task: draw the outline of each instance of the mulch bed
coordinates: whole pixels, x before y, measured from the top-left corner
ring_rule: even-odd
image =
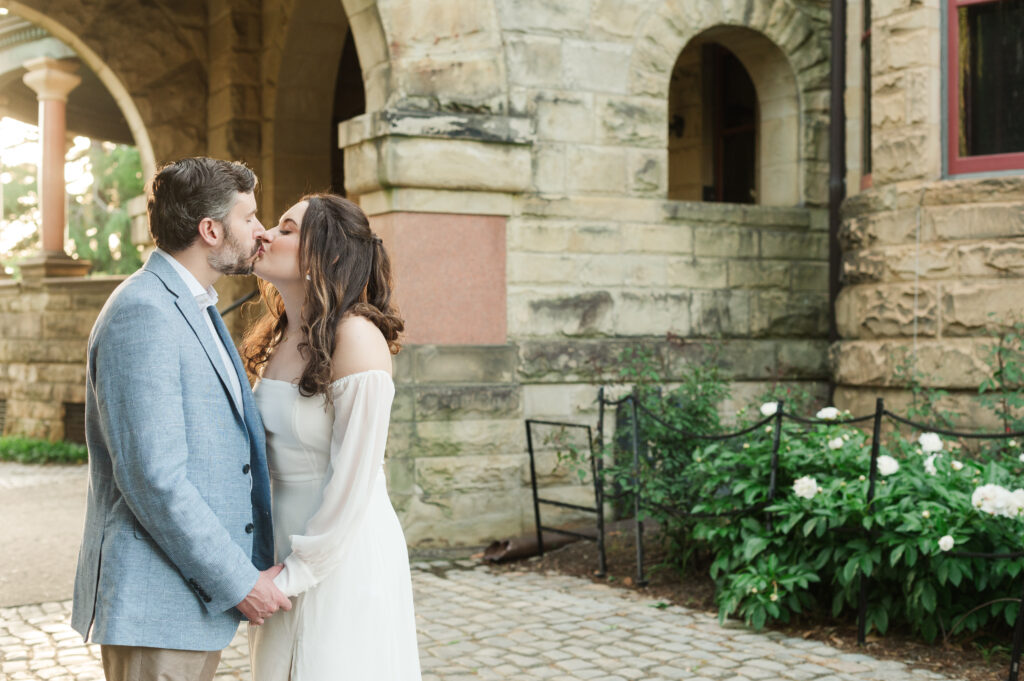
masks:
[[[652,569],[661,559],[654,541],[645,541],[648,586],[638,588],[635,583],[636,567],[636,554],[632,531],[621,528],[609,530],[606,536],[607,578],[600,578],[595,575],[598,562],[596,544],[579,540],[541,556],[491,566],[498,571],[526,570],[540,572],[552,572],[588,578],[593,581],[636,591],[650,598],[706,612],[717,613],[714,601],[714,584],[707,573],[707,566],[695,566],[682,576],[666,570]],[[986,655],[982,651],[991,648],[992,640],[975,646],[970,643],[929,644],[892,630],[885,637],[869,636],[864,648],[857,645],[855,621],[808,620],[787,625],[768,626],[791,636],[821,641],[843,651],[868,654],[876,658],[902,661],[915,667],[931,670],[952,678],[970,681],[1001,681],[1007,678],[1009,670],[1009,652],[999,651]]]

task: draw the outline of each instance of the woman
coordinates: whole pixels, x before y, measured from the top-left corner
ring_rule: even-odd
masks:
[[[389,499],[382,465],[394,392],[391,355],[399,350],[399,336],[405,325],[391,302],[391,275],[388,255],[359,207],[339,196],[321,194],[308,196],[285,212],[277,226],[268,231],[255,267],[268,312],[256,323],[242,344],[249,372],[260,379],[254,394],[267,432],[267,453],[271,477],[276,559],[285,566],[274,582],[287,597],[294,597],[294,609],[276,613],[260,626],[250,625],[249,636],[254,681],[308,681],[344,679],[402,681],[420,679],[410,571],[404,535]]]

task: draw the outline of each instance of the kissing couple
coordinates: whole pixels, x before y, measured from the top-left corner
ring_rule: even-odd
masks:
[[[89,454],[89,484],[84,533],[75,580],[72,625],[88,641],[99,644],[107,681],[209,681],[243,617],[247,618],[253,681],[313,681],[342,678],[366,681],[419,681],[420,673],[408,556],[403,532],[388,496],[383,462],[394,390],[391,356],[399,351],[403,321],[393,303],[389,255],[357,205],[334,194],[311,194],[287,210],[274,228],[265,229],[256,216],[255,174],[243,164],[198,157],[167,164],[154,176],[147,214],[156,249],[145,265],[116,288],[99,314],[88,341],[86,435]],[[245,336],[240,357],[218,311],[214,284],[222,274],[257,274],[266,311]]]

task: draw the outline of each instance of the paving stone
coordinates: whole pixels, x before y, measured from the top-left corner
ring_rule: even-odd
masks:
[[[430,561],[412,564],[423,681],[584,681],[674,681],[681,678],[696,681],[759,681],[773,678],[794,681],[919,681],[925,679],[951,681],[948,677],[865,655],[845,653],[818,642],[787,637],[778,632],[754,632],[731,620],[722,627],[714,616],[675,606],[659,610],[650,607],[651,600],[572,577],[521,572],[493,572],[467,562]],[[98,646],[85,644],[67,625],[71,602],[63,601],[0,610],[0,677],[14,681],[102,681]],[[216,681],[250,681],[246,632],[242,627],[223,654]]]

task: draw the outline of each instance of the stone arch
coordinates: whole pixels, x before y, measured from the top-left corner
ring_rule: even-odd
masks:
[[[827,128],[827,117],[817,93],[827,96],[828,80],[828,51],[812,19],[804,14],[789,0],[777,0],[767,3],[756,0],[736,0],[726,3],[705,3],[698,0],[666,0],[647,20],[637,37],[630,66],[630,90],[633,95],[668,100],[671,77],[678,58],[689,43],[698,37],[713,39],[733,51],[749,72],[757,90],[763,124],[769,125],[771,134],[759,134],[759,153],[769,164],[758,169],[766,199],[760,202],[778,205],[823,204],[827,197],[827,149],[824,144],[811,144],[819,132]],[[668,147],[667,129],[664,144]]]
[[[354,46],[358,62],[355,77],[363,76],[359,84],[366,111],[385,106],[388,62],[387,48],[375,3],[357,3],[334,0],[286,0],[277,6],[279,20],[271,21],[277,28],[265,41],[268,48],[264,58],[264,111],[262,175],[264,183],[263,214],[271,220],[303,193],[328,189],[332,182],[332,157],[337,146],[334,115],[339,66],[344,50]],[[356,11],[350,16],[347,5]]]
[[[151,177],[156,172],[156,158],[150,136],[141,114],[126,86],[101,57],[70,29],[43,13],[15,0],[10,0],[4,4],[10,11],[43,28],[70,47],[95,74],[111,94],[126,120],[139,153],[144,177]]]

